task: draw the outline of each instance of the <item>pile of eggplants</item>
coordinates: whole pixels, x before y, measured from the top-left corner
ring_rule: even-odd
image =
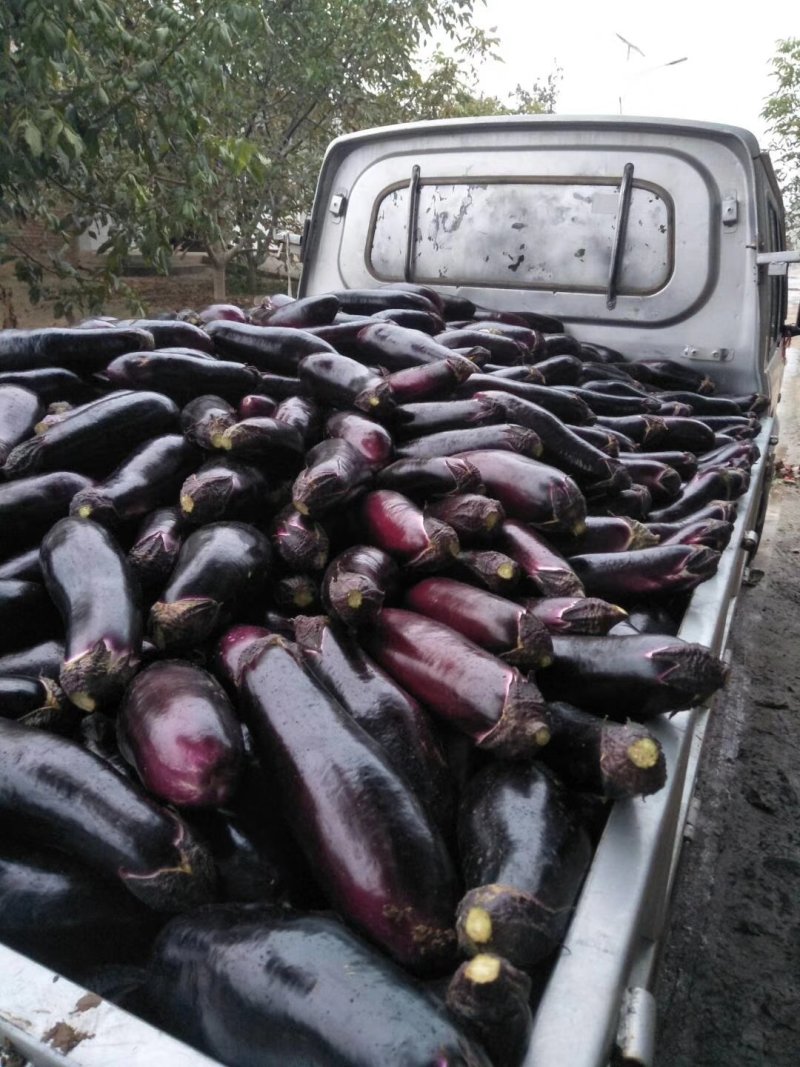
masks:
[[[89,320],[80,327],[0,333],[0,939],[81,981],[135,994],[135,1010],[229,1065],[284,1063],[303,1045],[303,1064],[391,1063],[513,1066],[523,1057],[534,1003],[564,936],[609,807],[660,790],[669,772],[651,720],[705,701],[725,682],[725,668],[708,650],[676,637],[690,591],[715,573],[754,461],[764,396],[720,397],[709,377],[669,359],[632,362],[613,350],[579,342],[548,316],[494,311],[420,285],[397,285],[297,299],[275,297],[248,311],[227,304],[152,321]],[[110,979],[86,968],[108,963],[139,968],[131,979]]]

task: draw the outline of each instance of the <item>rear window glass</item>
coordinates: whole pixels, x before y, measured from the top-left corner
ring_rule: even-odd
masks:
[[[619,179],[562,179],[458,182],[426,179],[420,184],[410,276],[414,281],[457,285],[604,292],[608,283],[619,201]],[[634,181],[618,287],[620,294],[648,294],[666,285],[672,271],[673,218],[671,201],[662,190]],[[385,190],[375,205],[367,248],[368,268],[375,277],[385,281],[403,280],[409,221],[409,188],[406,184]]]

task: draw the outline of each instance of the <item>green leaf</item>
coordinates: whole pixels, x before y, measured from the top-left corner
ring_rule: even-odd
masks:
[[[41,131],[29,120],[25,120],[22,125],[23,137],[31,152],[34,157],[40,157],[43,147]]]

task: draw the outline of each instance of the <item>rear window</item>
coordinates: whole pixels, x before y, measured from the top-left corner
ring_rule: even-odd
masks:
[[[597,292],[607,289],[619,206],[619,179],[571,178],[476,180],[457,182],[425,178],[420,184],[409,279],[424,283]],[[651,294],[664,287],[673,270],[673,210],[668,194],[653,185],[634,181],[617,290],[620,294]],[[407,250],[410,194],[408,184],[396,184],[383,192],[374,207],[367,246],[367,267],[375,277],[386,282],[403,280]]]

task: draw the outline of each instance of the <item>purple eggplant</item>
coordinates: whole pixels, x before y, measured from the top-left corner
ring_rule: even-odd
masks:
[[[398,371],[388,375],[385,380],[395,404],[403,404],[423,401],[442,395],[447,395],[456,386],[467,379],[477,369],[472,361],[453,352],[448,358],[439,360],[433,363]]]
[[[371,470],[361,454],[345,440],[331,439],[320,442],[306,454],[306,468],[297,477],[292,488],[292,500],[295,507],[300,513],[315,518],[325,514],[349,502],[366,488],[372,477]]]
[[[133,328],[121,329],[111,327],[89,331],[78,328],[49,328],[29,330],[6,329],[0,333],[0,371],[25,371],[40,368],[60,367],[84,375],[99,369],[118,356],[131,351],[153,349],[154,343],[153,336],[146,331]]]
[[[668,390],[680,389],[705,395],[712,394],[715,390],[715,384],[707,375],[693,369],[685,364],[670,360],[643,360],[626,364],[626,370],[637,380],[645,384]]]
[[[749,440],[739,440],[716,448],[709,452],[703,454],[697,465],[697,469],[702,471],[711,467],[735,467],[748,470],[760,455],[759,447]]]
[[[639,634],[631,637],[553,636],[554,662],[539,678],[547,699],[566,701],[590,712],[622,721],[627,717],[644,722],[662,712],[690,708],[706,700],[724,684],[727,673],[724,663],[701,645],[688,643],[675,636],[659,634]]]
[[[720,552],[726,548],[732,536],[733,528],[731,522],[709,519],[702,519],[695,522],[685,521],[681,524],[656,524],[654,528],[658,530],[662,545],[701,545]]]
[[[26,648],[0,654],[0,678],[13,676],[57,680],[64,660],[65,645],[62,641],[51,639]]]
[[[532,971],[561,943],[593,852],[588,833],[579,820],[568,791],[537,763],[515,764],[495,762],[479,771],[470,781],[460,807],[459,842],[465,884],[468,890],[458,907],[457,926],[460,950],[469,955],[488,952],[501,956],[523,970]]]
[[[238,420],[244,420],[251,418],[270,418],[274,416],[278,406],[278,401],[269,396],[260,394],[249,394],[240,400],[236,410]],[[233,419],[228,425],[237,420]]]
[[[298,375],[308,393],[320,402],[340,407],[354,407],[365,412],[379,415],[391,410],[395,402],[387,380],[371,371],[361,363],[346,356],[334,353],[316,353],[305,357],[299,364]]]
[[[521,606],[489,592],[455,580],[439,577],[426,579],[414,585],[406,592],[405,606],[414,611],[449,627],[480,647],[493,653],[506,662],[527,671],[548,666],[551,660],[552,646],[548,632],[541,621]]]
[[[306,331],[287,327],[268,327],[228,322],[216,322],[208,326],[208,332],[214,341],[215,349],[220,355],[232,360],[241,361],[261,371],[282,376],[296,377],[299,364],[305,356],[314,353],[335,351],[329,343]]]
[[[541,596],[584,596],[584,588],[579,578],[564,557],[537,533],[519,521],[505,520],[498,541],[499,547],[518,563],[528,580]]]
[[[317,523],[303,515],[291,506],[287,506],[275,516],[270,529],[270,540],[277,556],[292,571],[318,571],[326,568],[329,551],[329,539],[324,529]]]
[[[680,494],[682,485],[681,476],[674,468],[663,463],[651,459],[649,453],[621,457],[621,462],[634,483],[638,485],[643,485],[649,492],[652,502],[656,505],[668,503],[675,500]]]
[[[204,329],[187,321],[159,319],[136,319],[134,320],[124,320],[118,323],[115,328],[134,328],[146,331],[153,336],[155,349],[171,348],[178,346],[197,350],[209,353],[213,353],[213,343]]]
[[[502,595],[510,595],[515,589],[522,577],[522,570],[519,564],[504,553],[494,550],[462,550],[457,557],[457,570],[461,572],[467,580],[475,580],[490,591]]]
[[[289,613],[293,616],[300,615],[317,615],[322,611],[321,592],[321,586],[317,575],[301,574],[289,574],[275,581],[272,587],[272,597],[278,608]]]
[[[620,553],[598,553],[570,557],[569,562],[583,583],[587,594],[607,599],[614,602],[644,595],[670,595],[691,590],[714,574],[719,561],[719,553],[698,545],[658,545],[654,547]]]
[[[119,547],[103,527],[88,520],[70,517],[59,520],[42,541],[41,556],[44,581],[49,594],[62,616],[66,630],[65,658],[59,676],[60,684],[71,701],[85,711],[93,711],[99,706],[114,704],[139,666],[142,636],[142,622],[134,576]]]
[[[498,379],[489,374],[478,374],[473,375],[455,390],[455,396],[463,399],[472,397],[476,394],[495,390],[499,387],[505,392],[537,405],[549,412],[565,423],[577,425],[592,424],[596,418],[585,402],[578,397],[570,395],[555,388],[503,378],[499,384]]]
[[[357,335],[357,342],[363,358],[392,372],[400,371],[448,359],[452,356],[452,350],[438,343],[431,337],[422,331],[409,329],[388,322],[369,325],[362,328]],[[478,348],[468,350],[477,356]]]
[[[151,389],[170,397],[180,404],[205,394],[215,394],[235,403],[248,393],[259,391],[260,379],[257,369],[241,363],[212,359],[193,354],[157,350],[153,352],[135,352],[121,356],[109,363],[105,371],[110,381],[124,388]]]
[[[658,395],[662,401],[682,403],[691,407],[694,415],[741,415],[741,409],[735,400],[729,399],[724,397],[708,396],[691,391],[679,390],[677,391],[660,391]]]
[[[127,690],[117,718],[118,743],[123,756],[133,765],[146,789],[161,800],[179,807],[216,807],[225,805],[235,789],[242,759],[243,747],[241,729],[225,692],[211,675],[190,663],[174,660],[154,662],[138,674]]]
[[[460,494],[445,497],[430,503],[426,506],[426,514],[451,526],[455,531],[461,544],[484,543],[495,538],[505,517],[505,512],[500,502],[487,497],[475,494]]]
[[[645,523],[652,507],[652,498],[647,487],[637,483],[633,483],[630,488],[611,496],[588,500],[587,505],[591,514],[601,517],[625,517]]]
[[[400,962],[415,970],[435,969],[447,963],[453,947],[451,923],[456,881],[443,842],[403,779],[394,771],[382,750],[303,666],[297,651],[280,637],[267,638],[245,662],[240,690],[261,759],[277,784],[284,815],[332,904],[346,920],[378,943]],[[381,812],[381,834],[375,834],[376,812]]]
[[[163,586],[174,568],[183,541],[185,526],[179,509],[174,507],[156,509],[144,519],[133,544],[128,552],[128,561],[134,573],[142,586],[149,589]]]
[[[444,431],[405,441],[396,448],[398,459],[430,459],[439,456],[451,456],[473,450],[493,450],[514,452],[535,459],[542,454],[542,442],[535,432],[522,426],[507,423]]]
[[[536,312],[521,310],[511,313],[498,311],[480,306],[474,306],[472,318],[477,322],[506,323],[522,325],[530,329],[546,333],[556,333],[563,330],[563,322],[555,317]]]
[[[438,312],[442,307],[440,295],[430,288],[413,284],[408,286],[399,283],[396,287],[392,285],[375,289],[348,289],[335,292],[335,296],[339,299],[342,311],[352,314],[373,315],[377,312],[390,309],[408,309]]]
[[[58,614],[45,588],[40,582],[14,579],[0,579],[0,649],[4,653],[29,646],[39,641],[58,636],[62,629]]]
[[[204,641],[227,622],[232,611],[241,604],[256,597],[264,585],[270,568],[271,552],[267,537],[252,526],[236,522],[220,522],[201,527],[186,538],[168,585],[150,611],[150,631],[157,646],[162,649],[189,648]]]
[[[530,1005],[531,981],[526,974],[501,957],[484,952],[459,965],[447,988],[446,1001],[448,1009],[467,1033],[487,1051],[493,1064],[502,1064],[506,1067],[519,1067],[527,1050],[533,1023]]]
[[[392,438],[387,429],[375,422],[361,415],[351,412],[336,412],[326,420],[325,429],[327,437],[345,440],[357,450],[372,469],[377,470],[391,462],[394,448]]]
[[[70,502],[76,493],[88,487],[92,483],[84,476],[67,470],[0,483],[0,557],[11,551],[18,553],[21,549],[38,544],[41,538],[56,520],[68,514]]]
[[[592,445],[606,455],[616,459],[619,455],[621,450],[620,443],[620,436],[605,429],[592,426],[593,427],[571,427],[572,432],[578,437]],[[630,441],[630,452],[636,448],[634,442]]]
[[[582,365],[579,359],[567,354],[563,354],[549,357],[536,363],[533,367],[543,379],[542,385],[563,385],[578,384],[582,370]]]
[[[714,431],[704,422],[697,418],[662,417],[656,426],[650,428],[641,442],[642,451],[685,450],[699,454],[714,448]]]
[[[651,512],[650,519],[655,522],[671,522],[685,519],[712,501],[734,499],[738,494],[741,486],[734,476],[740,473],[732,469],[722,468],[709,468],[700,472],[685,485],[679,498],[665,508]]]
[[[478,745],[504,757],[518,758],[534,755],[549,739],[548,721],[538,689],[515,669],[471,642],[445,625],[409,611],[384,607],[372,629],[364,633],[362,640],[368,652],[399,684],[427,706],[429,710],[471,737]]]
[[[623,552],[652,547],[659,543],[659,537],[642,523],[637,520],[621,516],[589,516],[585,521],[585,528],[581,534],[567,541],[555,540],[555,544],[568,555],[596,553]]]
[[[480,475],[476,467],[463,456],[439,457],[423,460],[398,460],[379,471],[376,476],[376,483],[380,488],[405,493],[413,497],[419,496],[423,498],[445,496],[455,493],[475,493],[484,490]]]
[[[181,428],[187,440],[201,448],[209,451],[215,448],[214,440],[227,428],[237,421],[236,411],[224,398],[213,395],[202,395],[192,400],[182,408],[180,415]]]
[[[310,398],[298,395],[289,395],[278,406],[274,414],[276,421],[284,423],[297,431],[306,446],[310,446],[318,440],[321,423],[321,412],[317,403]]]
[[[432,336],[440,334],[444,326],[444,320],[437,312],[403,308],[388,308],[374,313],[371,318],[378,321],[392,322],[398,325],[423,332]]]
[[[212,439],[216,448],[235,458],[268,465],[271,473],[280,476],[294,475],[302,465],[305,448],[301,435],[294,427],[275,418],[262,417],[236,421]]]
[[[527,346],[507,336],[478,328],[462,328],[455,330],[448,330],[435,336],[436,342],[450,349],[485,347],[489,352],[493,362],[507,366],[523,363],[525,356],[529,350]]]
[[[460,549],[458,538],[453,529],[440,521],[426,516],[409,498],[390,490],[377,490],[367,494],[362,503],[360,512],[367,540],[396,558],[408,569],[417,572],[441,568],[457,555]]]
[[[270,488],[266,476],[257,466],[226,457],[210,459],[184,481],[179,491],[180,515],[183,520],[194,525],[200,525],[224,519],[246,519],[261,513]]]
[[[382,608],[386,597],[394,594],[399,583],[399,569],[392,557],[382,550],[373,546],[357,545],[346,550],[332,560],[324,575],[322,591],[326,608],[349,627],[361,627],[372,623]]]
[[[338,298],[332,294],[325,294],[314,296],[298,299],[273,310],[264,324],[269,327],[291,327],[297,329],[305,329],[309,327],[326,325],[332,322],[340,308],[341,304]]]
[[[604,636],[611,628],[627,618],[627,613],[623,608],[600,599],[591,597],[547,597],[535,599],[527,599],[523,601],[525,608],[539,619],[551,634],[576,634]]]
[[[400,439],[412,438],[449,430],[461,430],[498,421],[508,421],[474,399],[465,400],[445,400],[429,402],[405,404],[397,407],[393,413],[393,433]],[[503,388],[499,381],[497,388]]]
[[[28,371],[14,371],[0,372],[0,387],[13,385],[23,388],[37,395],[42,404],[62,401],[79,402],[87,398],[89,390],[85,382],[73,372],[60,368],[46,366]]]
[[[644,394],[637,396],[604,393],[592,390],[587,390],[578,386],[558,386],[559,391],[583,400],[594,414],[598,415],[621,416],[635,414],[658,413],[661,406],[660,401],[654,397],[649,397]]]
[[[11,450],[19,443],[32,434],[34,426],[41,416],[43,409],[39,397],[29,390],[15,385],[0,385],[0,468],[4,464]]]
[[[65,700],[63,690],[50,678],[12,675],[4,676],[0,674],[0,718],[20,720],[34,712],[45,710],[58,710],[64,706]]]

